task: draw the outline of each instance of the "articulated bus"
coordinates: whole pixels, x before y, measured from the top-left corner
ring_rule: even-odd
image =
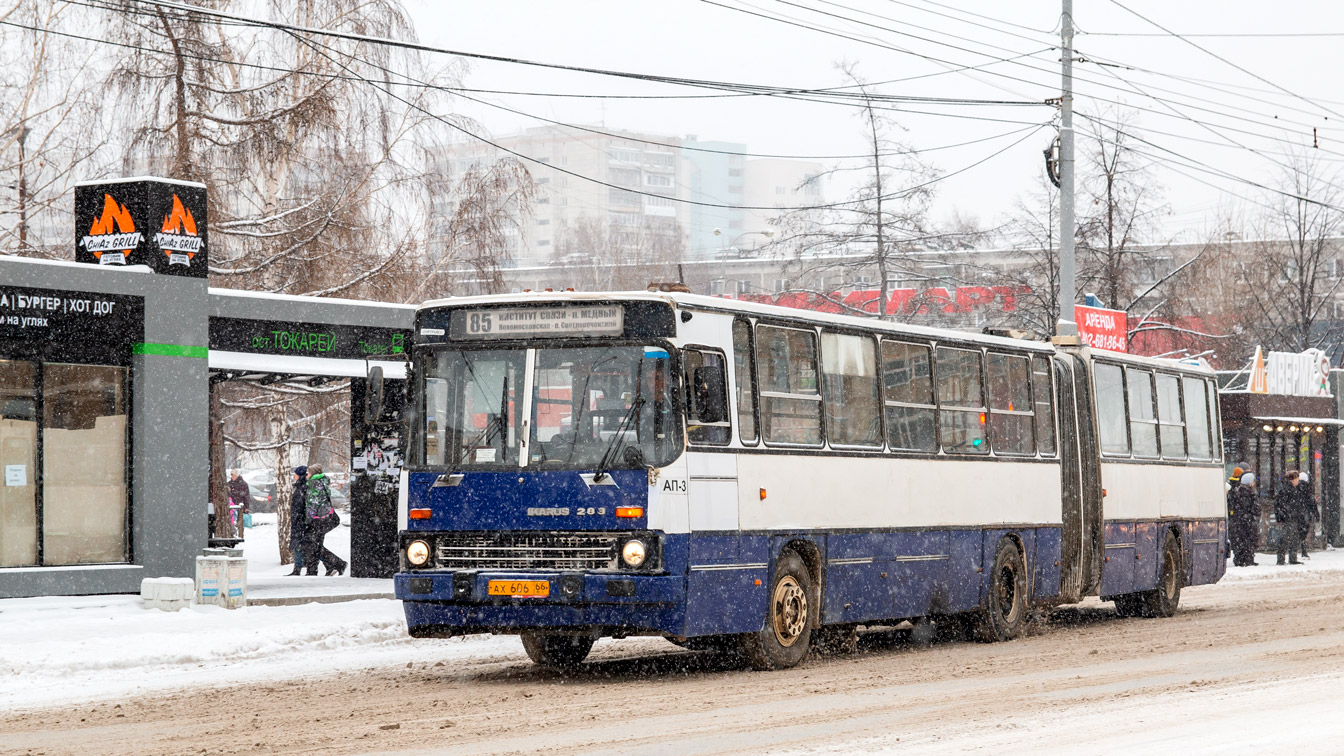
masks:
[[[1226,527],[1218,408],[1213,373],[1200,365],[676,293],[531,293],[428,302],[418,311],[412,356],[409,461],[401,486],[398,595],[415,638],[489,632],[519,634],[532,661],[553,667],[579,664],[599,637],[662,636],[687,648],[735,647],[758,669],[798,665],[815,642],[851,642],[857,627],[941,621],[988,641],[1018,638],[1032,609],[1099,596],[1123,615],[1171,616],[1185,586],[1214,583],[1225,573]]]

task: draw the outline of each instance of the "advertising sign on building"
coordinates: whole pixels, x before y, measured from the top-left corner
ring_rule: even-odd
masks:
[[[1090,348],[1121,352],[1127,352],[1127,313],[1120,311],[1080,305],[1075,305],[1075,320],[1081,337]]]
[[[208,238],[206,218],[206,187],[202,184],[155,178],[138,178],[77,184],[75,195],[75,242],[77,262],[101,265],[147,265],[159,274],[206,278]]]
[[[1257,348],[1249,383],[1249,390],[1253,393],[1261,393],[1296,396],[1315,396],[1332,397],[1328,379],[1330,368],[1329,357],[1320,349],[1309,349],[1299,353],[1269,351],[1267,358],[1261,359],[1261,350]]]

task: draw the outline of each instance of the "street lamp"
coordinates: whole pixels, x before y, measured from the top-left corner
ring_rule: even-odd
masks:
[[[727,278],[726,271],[726,265],[728,254],[739,240],[748,235],[762,235],[768,239],[772,239],[775,233],[773,229],[747,231],[740,233],[732,238],[726,247],[721,247],[716,251],[721,261],[721,274],[720,281],[726,283]],[[722,235],[722,230],[717,227],[713,229],[713,234],[717,237]]]

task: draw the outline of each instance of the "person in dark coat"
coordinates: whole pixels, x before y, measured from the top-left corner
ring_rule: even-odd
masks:
[[[1301,484],[1298,470],[1289,470],[1285,476],[1285,481],[1280,487],[1275,496],[1275,517],[1279,527],[1279,538],[1277,550],[1277,564],[1284,565],[1286,552],[1289,564],[1301,564],[1297,558],[1300,548],[1300,519],[1307,517],[1302,505]]]
[[[1228,494],[1229,539],[1233,555],[1233,566],[1256,566],[1255,555],[1259,532],[1259,504],[1254,488],[1256,478],[1253,473],[1245,473],[1231,483],[1232,487]]]
[[[1319,518],[1319,514],[1312,489],[1310,475],[1306,472],[1301,472],[1299,476],[1300,483],[1299,487],[1300,509],[1303,516],[1299,519],[1300,549],[1302,559],[1310,559],[1307,552],[1307,542],[1316,522]]]
[[[227,485],[227,491],[230,502],[230,522],[236,536],[241,537],[242,533],[241,520],[243,515],[250,512],[250,491],[247,481],[242,478],[238,470],[233,470],[231,478]]]
[[[308,467],[308,476],[306,488],[306,523],[308,527],[308,539],[304,546],[305,568],[305,575],[316,575],[319,560],[327,567],[326,575],[342,575],[348,564],[326,548],[323,542],[326,534],[340,525],[339,517],[332,505],[329,482],[320,466],[314,465]]]
[[[304,466],[300,466],[294,469],[295,477],[290,505],[290,532],[289,545],[293,555],[293,569],[289,575],[296,576],[301,574],[304,564],[305,545],[307,538],[308,522],[306,508],[306,492],[308,468]]]

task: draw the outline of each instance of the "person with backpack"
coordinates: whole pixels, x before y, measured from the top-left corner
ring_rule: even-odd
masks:
[[[308,474],[305,490],[306,499],[305,504],[308,539],[304,547],[305,575],[316,575],[319,560],[327,567],[326,575],[342,575],[348,564],[323,546],[324,536],[341,524],[331,500],[330,484],[320,465],[310,465],[307,470]]]

